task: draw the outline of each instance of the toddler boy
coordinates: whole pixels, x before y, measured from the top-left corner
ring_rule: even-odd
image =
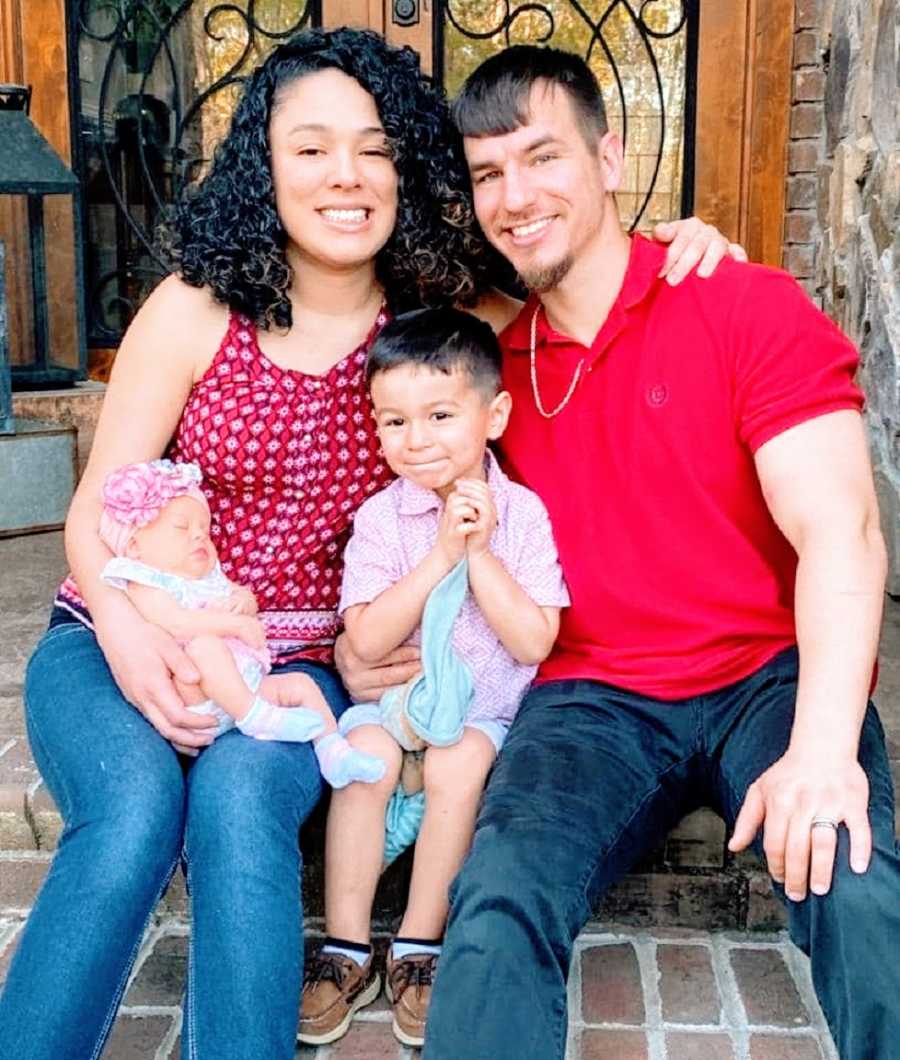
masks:
[[[423,1043],[428,1003],[448,908],[447,891],[468,850],[485,781],[524,693],[557,636],[560,608],[569,603],[545,507],[535,494],[506,478],[486,444],[502,436],[510,412],[510,395],[501,389],[499,346],[490,327],[467,313],[445,309],[408,312],[387,325],[372,345],[367,372],[379,436],[387,462],[399,478],[360,507],[346,552],[341,608],[350,645],[359,658],[375,663],[402,643],[418,644],[425,603],[452,572],[467,575],[468,587],[452,626],[452,648],[472,674],[462,737],[450,746],[429,746],[424,754],[425,811],[416,845],[408,905],[387,961],[387,992],[393,1008],[393,1032],[407,1046]],[[326,831],[326,941],[306,971],[299,1038],[310,1045],[332,1042],[347,1032],[354,1012],[375,999],[381,987],[369,944],[372,901],[384,858],[385,810],[400,778],[403,750],[382,724],[377,704],[349,710],[341,727],[354,747],[385,761],[386,776],[376,784],[354,784],[333,795]]]

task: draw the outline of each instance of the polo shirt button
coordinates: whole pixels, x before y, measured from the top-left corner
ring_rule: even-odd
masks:
[[[653,407],[659,407],[663,405],[667,402],[669,395],[668,389],[665,384],[656,384],[648,388],[646,395],[647,404]]]

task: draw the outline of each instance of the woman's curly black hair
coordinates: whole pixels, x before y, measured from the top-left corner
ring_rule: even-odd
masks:
[[[348,74],[372,95],[392,149],[399,180],[397,221],[392,235],[376,257],[376,274],[394,311],[452,303],[471,304],[488,285],[496,259],[479,231],[472,208],[470,186],[459,136],[452,125],[444,96],[420,71],[418,55],[408,47],[394,48],[372,31],[343,28],[331,31],[304,31],[275,49],[247,80],[227,136],[217,148],[209,173],[181,199],[161,234],[161,244],[184,281],[195,286],[208,286],[216,300],[252,318],[260,327],[290,327],[292,320],[288,291],[293,277],[284,252],[287,236],[275,209],[268,131],[274,97],[284,86],[307,73],[333,68]]]

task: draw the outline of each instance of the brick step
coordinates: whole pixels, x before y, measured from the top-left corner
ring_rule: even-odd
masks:
[[[781,909],[755,859],[730,857],[725,851],[724,823],[709,810],[700,810],[687,816],[657,851],[613,889],[596,911],[597,918],[640,927],[656,926],[715,929],[771,929],[783,923]],[[20,914],[30,907],[48,868],[62,827],[59,814],[33,763],[25,739],[13,738],[0,747],[0,914]],[[301,842],[304,853],[303,897],[308,917],[324,915],[323,876],[324,824],[327,808],[324,799],[302,831]],[[389,929],[402,913],[412,862],[410,850],[383,877],[376,896],[375,919]],[[179,871],[161,902],[162,914],[186,915],[187,902],[183,878]]]
[[[746,934],[697,930],[639,932],[623,925],[589,925],[578,939],[568,983],[568,1040],[565,1060],[597,1060],[601,1057],[638,1060],[838,1060],[811,985],[808,963],[782,934]],[[183,919],[168,916],[155,920],[149,927],[124,996],[122,1008],[103,1056],[106,1060],[180,1060],[181,1003],[188,957],[189,927]],[[383,995],[359,1014],[346,1037],[330,1047],[298,1049],[298,1060],[414,1060],[420,1053],[400,1046],[392,1036],[390,1009]],[[1,984],[21,933],[21,920],[0,918],[0,980]],[[374,937],[377,964],[382,965],[389,937],[383,934]]]
[[[772,931],[785,925],[781,905],[772,893],[767,874],[758,869],[749,871],[739,866],[721,870],[695,870],[691,872],[658,869],[632,873],[623,878],[593,911],[598,923],[615,922],[639,928],[746,930]],[[0,856],[0,917],[25,915],[31,907],[52,861],[53,852],[31,851],[1,851]],[[383,930],[395,930],[403,911],[412,861],[405,856],[385,874],[377,891],[373,921]],[[324,917],[322,857],[320,849],[306,859],[302,894],[306,915],[313,919]],[[158,915],[186,917],[188,902],[183,875],[179,870],[161,900]]]

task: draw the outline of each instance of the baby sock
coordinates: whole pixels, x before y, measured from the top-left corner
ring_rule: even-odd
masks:
[[[365,964],[372,952],[371,944],[365,944],[329,937],[325,939],[320,953],[325,954],[339,954],[353,960],[360,968]]]
[[[442,948],[442,939],[430,940],[421,940],[409,938],[403,938],[398,936],[393,941],[391,948],[391,954],[394,961],[398,961],[413,954],[429,954],[440,955]]]
[[[250,710],[244,718],[236,722],[237,726],[243,733],[261,740],[276,740],[292,742],[308,742],[320,734],[325,726],[325,722],[316,711],[302,707],[285,708],[276,706],[257,694]]]
[[[381,759],[356,749],[339,733],[336,731],[319,739],[314,745],[323,778],[334,788],[341,788],[355,781],[373,783],[381,779],[385,772],[385,764]]]

